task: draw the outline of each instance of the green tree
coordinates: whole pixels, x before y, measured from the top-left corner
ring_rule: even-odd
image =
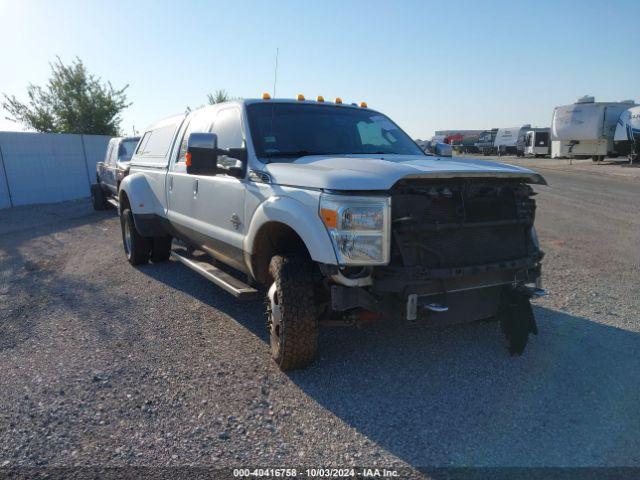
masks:
[[[64,65],[58,56],[57,61],[51,64],[52,74],[45,88],[31,84],[27,87],[28,102],[24,103],[12,96],[4,94],[3,108],[12,116],[7,119],[22,123],[40,132],[118,135],[121,121],[121,112],[132,104],[127,102],[126,93],[127,85],[120,89],[114,89],[110,83],[102,83],[101,79],[87,72],[83,63],[78,57],[69,65]]]
[[[225,89],[216,90],[213,94],[209,93],[207,96],[208,104],[212,105],[225,102],[233,99],[232,98]]]

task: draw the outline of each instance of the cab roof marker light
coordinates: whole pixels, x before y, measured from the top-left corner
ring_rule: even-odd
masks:
[[[337,104],[341,104],[343,103],[341,98],[340,97],[336,97],[334,102]]]
[[[300,101],[304,101],[305,99],[304,95],[302,94],[298,94],[297,96],[297,100]]]
[[[265,100],[270,100],[271,98],[270,94],[266,92],[264,94],[263,92],[262,99]]]
[[[368,108],[367,103],[363,101],[361,102],[360,103],[360,107],[363,108]]]
[[[324,97],[322,95],[318,95],[316,101],[319,102],[324,102]]]

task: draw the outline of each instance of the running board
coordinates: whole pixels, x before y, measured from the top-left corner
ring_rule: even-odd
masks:
[[[110,198],[106,199],[106,202],[111,205],[115,208],[117,209],[119,208],[119,204],[117,200],[114,198]]]
[[[240,300],[254,300],[260,297],[260,292],[247,284],[225,272],[219,269],[207,262],[193,258],[186,253],[179,253],[172,249],[171,256],[193,270],[209,280],[221,288],[230,293]]]

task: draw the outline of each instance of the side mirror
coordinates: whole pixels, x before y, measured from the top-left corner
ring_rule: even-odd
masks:
[[[451,145],[444,143],[436,143],[435,147],[434,152],[436,156],[447,157],[452,157],[452,149]]]
[[[186,165],[187,174],[208,175],[215,175],[217,172],[218,151],[217,146],[217,135],[213,133],[191,133],[188,138],[187,144]]]

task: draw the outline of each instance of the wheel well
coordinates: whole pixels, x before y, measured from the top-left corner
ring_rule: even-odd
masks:
[[[124,191],[120,191],[119,196],[119,201],[121,208],[122,211],[126,208],[130,208],[130,203],[127,195]]]
[[[310,255],[301,237],[290,227],[285,224],[278,222],[269,222],[261,227],[254,239],[255,250],[252,256],[252,269],[255,277],[258,282],[264,285],[271,283],[271,277],[269,273],[269,265],[273,256],[281,254],[294,253],[302,253],[308,256]]]

